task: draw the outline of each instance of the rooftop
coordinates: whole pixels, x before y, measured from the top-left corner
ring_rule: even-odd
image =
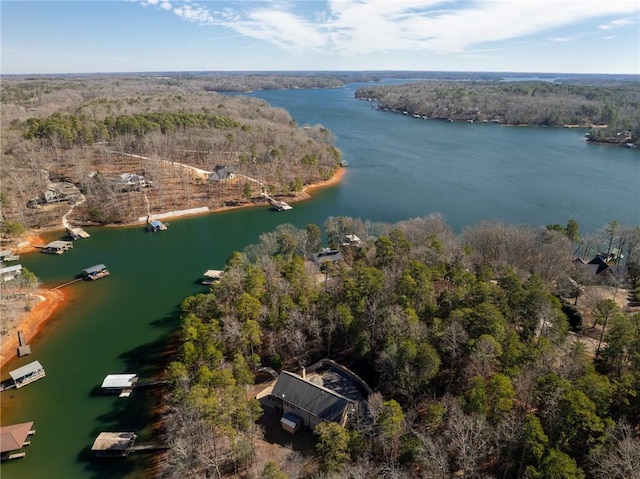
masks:
[[[101,386],[102,388],[113,389],[117,389],[130,388],[137,382],[138,376],[135,374],[114,374],[106,376]]]
[[[14,381],[19,379],[23,377],[38,371],[43,370],[43,368],[39,361],[34,361],[14,370],[9,373],[11,377]]]
[[[28,422],[17,424],[0,427],[0,452],[7,452],[19,449],[21,449],[27,437],[32,430],[33,422]]]

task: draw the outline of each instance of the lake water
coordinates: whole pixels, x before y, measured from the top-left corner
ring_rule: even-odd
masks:
[[[584,130],[568,129],[514,128],[493,125],[426,121],[374,110],[371,103],[352,99],[357,84],[342,89],[256,92],[252,94],[289,110],[299,125],[321,123],[337,135],[337,145],[350,165],[342,185],[319,192],[313,200],[295,204],[293,210],[277,214],[263,207],[171,221],[168,231],[150,234],[141,227],[89,229],[92,238],[76,242],[74,249],[60,256],[33,254],[23,256],[20,261],[49,287],[66,282],[88,266],[104,262],[112,272],[110,276],[95,282],[82,282],[69,286],[74,299],[46,325],[41,335],[31,342],[33,355],[12,361],[2,370],[2,379],[8,377],[8,371],[34,360],[42,362],[48,376],[20,390],[2,394],[2,425],[35,420],[36,433],[24,459],[1,464],[2,479],[139,477],[148,467],[148,456],[135,454],[126,460],[98,461],[90,459],[89,448],[100,431],[136,431],[143,441],[149,440],[150,406],[156,390],[136,391],[129,400],[102,396],[95,391],[107,374],[137,372],[144,380],[153,376],[162,366],[169,339],[178,324],[179,303],[187,295],[207,290],[196,282],[205,269],[221,269],[230,253],[258,241],[259,235],[286,221],[302,228],[309,223],[323,224],[326,217],[342,215],[389,222],[440,212],[457,231],[485,219],[541,225],[577,219],[583,231],[595,231],[614,219],[626,225],[640,225],[640,151],[587,144],[583,139]]]

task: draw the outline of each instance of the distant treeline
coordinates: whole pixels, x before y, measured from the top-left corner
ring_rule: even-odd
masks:
[[[237,128],[241,125],[236,121],[224,116],[209,114],[184,112],[146,113],[127,115],[109,116],[101,120],[93,120],[84,115],[65,114],[57,112],[44,119],[30,118],[22,123],[21,127],[25,130],[24,139],[36,139],[53,141],[58,140],[62,146],[69,147],[73,145],[92,145],[96,142],[111,140],[119,136],[130,134],[140,137],[152,132],[159,132],[163,134],[179,132],[192,128],[210,129],[215,128]]]
[[[640,82],[623,82],[593,85],[585,83],[573,84],[564,84],[542,81],[492,82],[424,81],[409,84],[365,87],[356,91],[355,98],[376,100],[380,108],[433,119],[492,122],[513,125],[529,125],[552,126],[577,125],[594,127],[590,133],[590,140],[638,144],[640,136]]]

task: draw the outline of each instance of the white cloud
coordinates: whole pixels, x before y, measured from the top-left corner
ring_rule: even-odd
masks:
[[[297,52],[308,51],[353,55],[384,51],[409,50],[427,50],[439,53],[464,52],[477,46],[524,37],[578,24],[588,20],[601,19],[640,13],[640,5],[637,0],[617,0],[604,3],[599,0],[331,0],[300,2],[291,1],[231,2],[205,4],[222,8],[218,11],[187,0],[172,0],[174,13],[184,20],[203,25],[225,26],[245,36],[269,42],[285,50]],[[602,25],[598,28],[607,29],[637,23],[634,19],[621,18]],[[142,4],[168,9],[169,2],[165,0],[147,0]],[[552,37],[552,41],[568,41],[570,34]]]
[[[623,19],[619,19],[612,21],[607,24],[601,25],[597,28],[604,29],[610,29],[617,28],[629,25],[636,24],[638,19],[624,18]]]

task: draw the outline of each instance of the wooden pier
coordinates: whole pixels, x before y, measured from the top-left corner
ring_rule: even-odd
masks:
[[[71,284],[78,282],[83,280],[83,278],[77,278],[73,280],[72,280],[57,286],[50,289],[55,290],[60,289]]]
[[[19,343],[18,350],[18,357],[26,356],[27,355],[31,354],[31,350],[30,346],[27,342],[21,329],[19,332],[18,330],[18,339]]]

